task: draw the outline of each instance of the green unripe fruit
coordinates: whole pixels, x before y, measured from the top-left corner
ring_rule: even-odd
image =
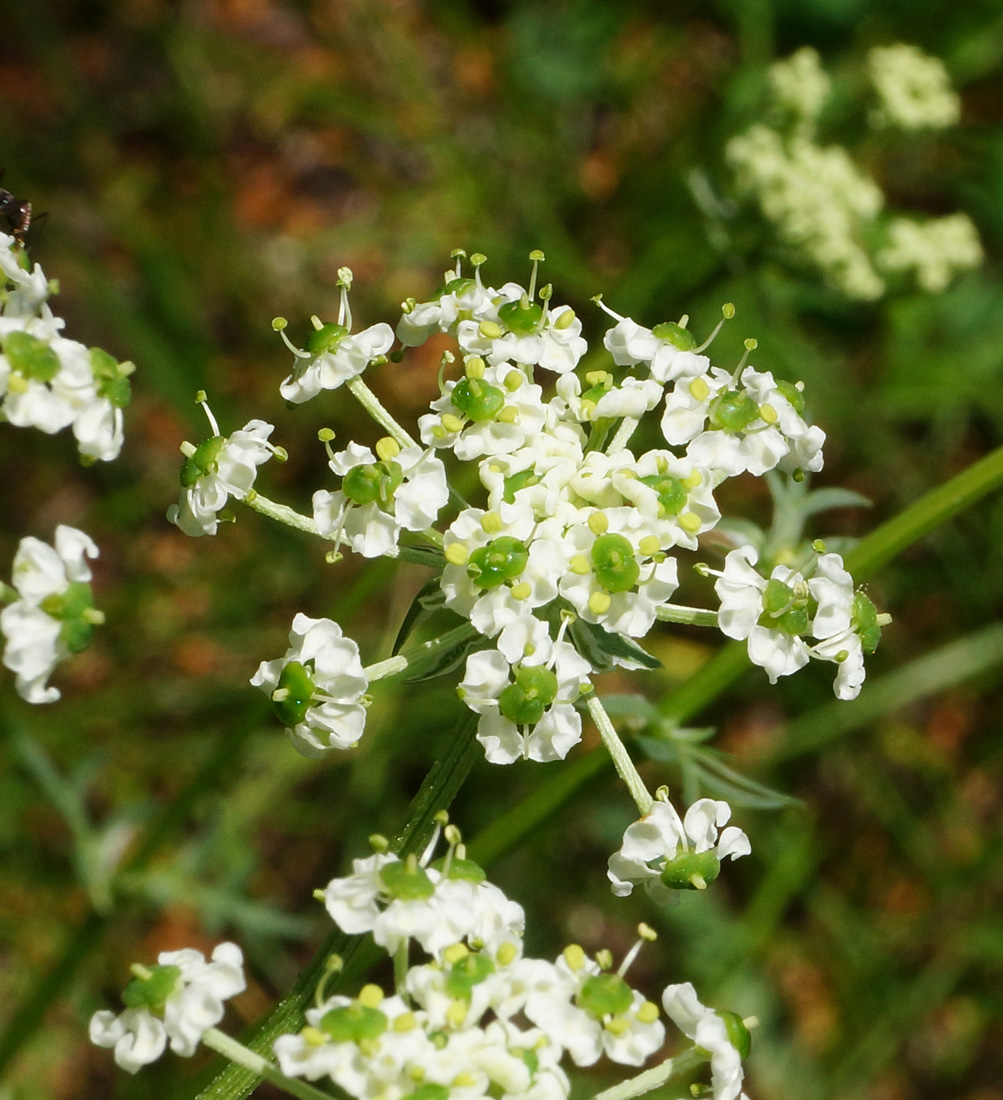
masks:
[[[416,866],[411,867],[405,862],[396,861],[387,864],[380,869],[379,876],[388,893],[393,897],[403,900],[420,900],[431,896],[436,888],[423,868]]]
[[[878,622],[878,612],[872,601],[862,592],[858,591],[854,596],[851,621],[854,631],[858,634],[864,653],[873,653],[880,641],[881,633],[881,628]]]
[[[602,973],[588,977],[584,983],[576,999],[579,1006],[597,1018],[601,1019],[610,1015],[619,1015],[628,1011],[634,1001],[630,988],[620,976],[614,973]]]
[[[452,965],[445,981],[445,991],[453,998],[468,1000],[474,987],[482,982],[495,971],[494,963],[488,956],[470,953]]]
[[[402,469],[398,463],[391,461],[357,466],[348,471],[342,482],[342,489],[347,497],[358,505],[375,503],[385,510],[389,508],[397,488],[403,483],[404,477]]]
[[[514,503],[515,493],[524,488],[539,483],[540,479],[532,469],[528,469],[504,478],[503,499],[506,503]]]
[[[660,875],[662,881],[668,888],[682,890],[703,888],[692,881],[695,876],[705,884],[715,881],[720,872],[720,862],[712,850],[699,853],[687,852],[667,862]]]
[[[127,984],[122,994],[122,999],[127,1008],[145,1008],[155,1015],[162,1017],[166,1000],[174,991],[181,974],[180,968],[172,965],[157,965],[150,968],[150,976],[146,978],[135,977]]]
[[[441,290],[436,293],[434,299],[440,298],[446,294],[453,294],[457,296],[461,295],[467,290],[475,285],[474,280],[466,277],[458,277],[449,280]]]
[[[273,701],[274,712],[285,727],[293,728],[303,721],[311,704],[315,689],[310,670],[299,661],[290,661],[283,668],[278,680],[277,689],[287,693],[283,699]]]
[[[516,673],[515,681],[502,690],[499,697],[499,708],[502,715],[519,726],[536,724],[556,698],[558,690],[558,680],[553,671],[542,666],[521,666]]]
[[[805,409],[805,404],[803,392],[797,386],[790,382],[785,380],[778,380],[776,383],[776,388],[786,399],[798,415],[803,417]]]
[[[728,1039],[743,1060],[747,1059],[751,1050],[751,1034],[740,1016],[733,1012],[726,1010],[717,1010],[715,1014],[723,1021]]]
[[[348,335],[348,329],[342,325],[335,323],[326,323],[319,328],[311,331],[307,340],[306,349],[312,356],[316,356],[335,351],[343,338]]]
[[[215,471],[218,457],[226,441],[224,436],[214,436],[198,444],[192,454],[186,459],[182,465],[180,477],[182,488],[189,488],[195,485],[199,479]]]
[[[481,379],[471,378],[464,378],[457,383],[450,395],[450,399],[455,407],[465,416],[476,423],[493,419],[505,404],[505,394],[501,389]]]
[[[386,1015],[377,1009],[356,1003],[335,1008],[327,1012],[320,1021],[320,1029],[335,1042],[353,1042],[357,1044],[362,1041],[378,1039],[388,1028],[388,1020]]]
[[[2,341],[3,350],[12,369],[28,379],[43,383],[51,382],[58,374],[61,365],[58,356],[46,342],[26,332],[16,330],[7,334]]]
[[[688,500],[688,493],[680,480],[669,475],[660,475],[656,474],[640,478],[641,483],[653,489],[657,495],[659,506],[663,515],[678,515],[686,505]]]
[[[606,533],[597,538],[591,550],[591,561],[597,581],[607,592],[617,593],[631,590],[638,581],[640,568],[635,559],[633,547],[624,536],[613,533]]]
[[[712,427],[732,433],[736,433],[746,430],[759,416],[759,407],[749,394],[742,391],[728,390],[719,395],[712,404],[710,420]]]
[[[528,549],[521,541],[509,536],[500,536],[472,553],[467,566],[468,574],[475,584],[482,588],[489,589],[497,587],[520,576],[528,561]]]
[[[518,334],[532,334],[537,330],[543,315],[542,307],[536,303],[523,299],[519,301],[507,303],[498,309],[499,320],[511,331]]]
[[[655,326],[652,331],[654,336],[660,340],[670,344],[679,350],[688,351],[696,347],[696,341],[692,334],[686,329],[674,322],[664,322]]]

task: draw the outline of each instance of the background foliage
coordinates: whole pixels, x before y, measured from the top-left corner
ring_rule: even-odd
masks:
[[[172,947],[237,938],[248,953],[253,986],[237,1005],[246,1023],[262,1014],[310,956],[326,925],[309,895],[363,850],[368,833],[397,830],[422,776],[445,742],[456,705],[448,688],[380,688],[361,749],[316,765],[294,755],[247,681],[260,659],[280,654],[295,610],[338,618],[372,661],[384,655],[423,571],[351,560],[327,568],[317,547],[246,512],[215,540],[188,541],[162,519],[176,493],[179,440],[204,433],[192,394],[204,386],[226,432],[256,415],[272,421],[292,460],[266,472],[263,491],[303,508],[326,470],[316,428],[376,436],[341,394],[287,411],[276,393],[289,361],[268,322],[281,313],[302,333],[309,314],[333,311],[338,266],[354,268],[357,322],[392,319],[403,296],[428,294],[455,246],[486,252],[491,280],[526,277],[530,248],[546,250],[545,278],[601,333],[592,294],[649,325],[688,312],[703,332],[730,299],[739,317],[714,347],[718,362],[735,361],[746,334],[760,339],[755,365],[807,383],[810,406],[830,436],[820,486],[849,485],[875,504],[826,514],[814,534],[859,535],[1001,442],[1003,434],[1003,8],[997,0],[719,0],[713,3],[496,0],[39,0],[5,7],[0,45],[0,155],[5,185],[50,214],[36,256],[59,282],[68,335],[139,364],[123,458],[106,468],[79,469],[70,439],[4,429],[3,562],[26,532],[48,538],[57,521],[83,525],[102,546],[95,588],[109,623],[62,675],[63,702],[31,710],[4,682],[0,784],[0,1018],[8,1098],[185,1097],[204,1063],[165,1062],[129,1080],[84,1039],[88,1014],[115,1001],[130,962]],[[998,824],[1003,768],[999,731],[1003,515],[993,499],[936,532],[873,580],[872,597],[895,616],[858,703],[834,705],[826,667],[771,690],[759,671],[694,721],[720,726],[714,742],[738,770],[804,801],[781,809],[738,811],[755,850],[711,891],[656,916],[642,900],[610,904],[603,865],[633,811],[608,770],[593,773],[515,851],[491,821],[552,781],[560,766],[475,767],[454,818],[500,850],[491,875],[532,912],[531,951],[550,951],[569,938],[622,953],[642,917],[663,933],[636,973],[651,994],[667,980],[694,980],[706,999],[758,1015],[750,1087],[754,1098],[1002,1099],[1003,844]],[[694,201],[694,180],[720,178],[723,141],[755,117],[767,63],[809,43],[837,70],[860,62],[868,47],[903,39],[943,57],[964,97],[963,125],[945,137],[868,155],[892,200],[916,212],[967,211],[978,224],[989,259],[939,298],[910,295],[852,306],[767,251],[739,251]],[[654,645],[666,668],[645,678],[610,678],[602,689],[660,696],[707,660],[716,642],[703,632],[664,629]],[[439,349],[433,342],[374,381],[407,422],[432,393]],[[679,786],[676,765],[649,763],[649,781]],[[767,517],[758,487],[736,504]]]

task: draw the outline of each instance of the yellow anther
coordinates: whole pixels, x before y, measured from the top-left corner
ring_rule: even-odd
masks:
[[[405,1012],[393,1019],[391,1026],[393,1031],[403,1033],[413,1030],[417,1025],[417,1021],[415,1015],[410,1012]]]
[[[703,876],[698,873],[695,873],[690,876],[689,880],[695,889],[699,890],[703,890],[707,888],[707,883]]]
[[[642,921],[638,926],[638,937],[646,942],[654,942],[658,939],[658,934],[651,926]]]
[[[482,379],[486,371],[486,364],[483,358],[479,356],[470,356],[465,362],[465,373],[468,378],[473,379]]]
[[[368,1057],[373,1057],[380,1051],[380,1043],[378,1039],[368,1038],[360,1038],[357,1042],[358,1049],[363,1056]]]
[[[603,615],[609,610],[611,603],[611,598],[608,593],[601,591],[596,591],[589,597],[588,604],[589,609],[593,614],[598,616]]]
[[[478,327],[479,333],[485,338],[491,340],[500,338],[504,333],[504,329],[495,322],[489,321],[482,321]]]
[[[576,944],[570,944],[564,950],[562,954],[565,961],[569,968],[573,971],[577,971],[583,968],[587,960],[585,953],[581,946]]]
[[[577,554],[570,559],[569,566],[570,571],[577,575],[586,575],[591,572],[591,566],[585,555],[581,554]]]
[[[593,419],[597,406],[595,402],[589,399],[583,399],[581,403],[581,409],[582,419],[589,420]]]
[[[392,437],[386,436],[378,440],[375,446],[376,453],[381,460],[385,462],[390,461],[397,457],[400,453],[401,449],[400,445]]]
[[[499,947],[496,957],[499,964],[504,967],[510,965],[518,957],[519,953],[518,948],[511,942],[505,942]]]
[[[461,1026],[467,1017],[468,1009],[468,1005],[464,1002],[460,1000],[454,1000],[450,1005],[446,1012],[446,1018],[448,1022],[455,1026]]]
[[[706,381],[701,377],[697,377],[690,382],[688,387],[690,393],[694,399],[701,402],[707,399],[710,394],[710,389]]]
[[[554,328],[560,331],[564,330],[571,326],[577,318],[573,310],[569,309],[560,314],[554,324]]]
[[[759,417],[766,423],[772,425],[778,420],[778,413],[771,405],[767,404],[759,405]]]
[[[15,370],[9,374],[7,385],[8,390],[19,394],[27,392],[29,388],[29,384],[27,380],[24,376]]]
[[[446,432],[451,433],[456,433],[461,431],[463,427],[463,421],[456,416],[450,413],[444,413],[441,418],[441,423]]]
[[[521,601],[529,598],[532,593],[531,585],[524,581],[510,587],[511,594],[514,599]]]
[[[518,410],[513,406],[506,405],[495,415],[494,419],[499,422],[511,424],[516,423],[519,417]]]
[[[657,1005],[650,1001],[645,1001],[638,1009],[635,1014],[636,1019],[641,1023],[646,1024],[652,1023],[658,1019],[659,1013]]]
[[[733,303],[725,303],[722,307],[722,314],[725,319],[729,320],[734,318],[736,311],[735,307]]]
[[[470,1088],[476,1086],[477,1082],[474,1076],[467,1072],[461,1072],[452,1080],[452,1087],[459,1089],[464,1088]]]
[[[758,339],[750,337],[743,341],[745,348],[750,352],[758,348]]]
[[[328,1036],[318,1028],[310,1026],[305,1026],[300,1033],[302,1040],[309,1046],[314,1046],[318,1047],[324,1045],[328,1040]]]
[[[435,439],[440,440],[444,439],[447,434],[445,428],[440,425],[434,425],[431,430],[431,433]]]
[[[357,997],[358,1003],[368,1008],[375,1008],[382,1004],[384,997],[383,991],[378,985],[370,983],[363,986]]]
[[[702,483],[703,477],[699,470],[695,469],[686,477],[681,479],[681,483],[686,490],[691,490],[697,487]]]
[[[690,512],[686,512],[679,515],[678,520],[679,526],[689,533],[694,534],[698,532],[702,526],[702,521],[696,513]]]
[[[597,951],[595,955],[595,961],[602,971],[609,970],[612,966],[612,954],[608,948],[602,948]]]
[[[528,258],[532,261],[537,262],[541,262],[545,260],[545,255],[543,251],[538,249],[534,249],[530,253]]]
[[[481,519],[480,524],[484,532],[488,534],[495,534],[503,529],[504,524],[499,514],[493,511],[487,511]]]
[[[649,535],[642,538],[637,546],[641,554],[649,557],[657,553],[661,549],[659,537],[653,535]]]
[[[600,511],[595,511],[589,515],[587,522],[588,526],[593,533],[598,536],[607,532],[609,525],[608,519],[604,513]]]
[[[445,548],[444,555],[447,562],[454,565],[462,565],[466,564],[469,558],[469,553],[467,548],[462,542],[452,542]]]
[[[526,379],[520,370],[512,370],[506,376],[503,384],[506,390],[513,392],[519,389]]]
[[[615,1017],[605,1022],[604,1026],[606,1031],[616,1036],[620,1036],[626,1033],[630,1027],[630,1022],[621,1016]]]
[[[451,965],[459,961],[471,953],[464,943],[456,943],[445,949],[442,954],[444,961]]]
[[[590,386],[603,385],[611,376],[605,370],[598,370],[594,371],[590,371],[585,374],[585,381]]]

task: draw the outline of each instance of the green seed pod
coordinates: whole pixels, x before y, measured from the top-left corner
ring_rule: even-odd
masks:
[[[452,998],[469,1000],[473,988],[494,973],[496,969],[492,960],[488,956],[470,953],[452,965],[445,981],[445,990]]]
[[[181,469],[180,480],[183,488],[189,488],[195,485],[199,479],[215,471],[218,457],[226,441],[224,436],[213,436],[197,445],[192,455],[185,459]]]
[[[408,863],[399,861],[386,864],[379,872],[380,879],[389,894],[393,897],[404,900],[420,900],[431,896],[434,892],[435,887],[425,870],[417,866],[409,867]]]
[[[695,339],[690,331],[673,322],[664,322],[655,326],[652,331],[654,336],[660,340],[667,343],[680,350],[689,351],[696,347]]]
[[[493,419],[505,404],[505,394],[501,389],[481,379],[465,378],[459,381],[450,394],[450,399],[455,407],[465,416],[476,423]]]
[[[865,653],[873,653],[879,644],[881,635],[881,628],[878,622],[878,613],[874,603],[861,591],[857,591],[854,596],[851,621],[854,630],[858,635]]]
[[[528,549],[521,541],[509,536],[500,536],[472,553],[467,566],[468,576],[481,588],[489,589],[497,587],[520,576],[528,561]]]
[[[715,880],[720,872],[720,862],[712,850],[699,853],[687,852],[667,862],[660,875],[662,882],[671,889],[688,890],[703,888],[693,881],[694,877],[706,884]]]
[[[576,999],[579,1006],[598,1019],[611,1015],[619,1015],[629,1011],[633,1002],[633,997],[630,989],[622,977],[614,973],[601,973],[589,977],[584,983]]]
[[[633,547],[624,536],[613,533],[606,533],[597,538],[591,549],[591,563],[598,582],[607,592],[617,593],[631,590],[639,580],[640,568],[635,558]]]
[[[719,395],[712,405],[710,420],[712,427],[735,434],[746,430],[759,416],[759,407],[749,394],[743,391],[729,390]]]
[[[641,483],[653,489],[657,495],[660,508],[665,515],[678,515],[684,508],[688,501],[688,492],[679,479],[666,474],[657,474],[639,478]]]
[[[293,728],[304,720],[316,690],[309,669],[299,661],[290,661],[282,668],[276,689],[287,693],[283,699],[273,701],[274,712],[285,727]]]
[[[151,973],[147,978],[134,977],[127,985],[122,994],[122,999],[127,1008],[145,1008],[155,1015],[162,1017],[165,1003],[176,987],[181,974],[180,968],[173,965],[156,965],[149,968]]]
[[[726,1010],[717,1010],[715,1014],[724,1022],[725,1027],[729,1041],[743,1060],[747,1059],[750,1053],[752,1040],[750,1032],[740,1016],[733,1012]]]
[[[27,378],[42,383],[51,382],[58,374],[61,365],[58,356],[46,342],[26,332],[16,330],[7,334],[2,341],[2,347],[12,369]]]
[[[558,690],[558,680],[553,671],[542,666],[521,666],[516,673],[514,682],[509,684],[499,695],[499,708],[502,715],[517,725],[534,725],[539,722],[546,710],[555,701]]]
[[[335,1042],[353,1042],[357,1044],[364,1040],[373,1040],[379,1038],[387,1029],[389,1021],[385,1014],[377,1009],[356,1003],[332,1009],[325,1014],[320,1022],[320,1029]]]
[[[348,329],[336,323],[326,323],[319,328],[311,331],[307,339],[306,349],[312,356],[316,356],[335,351],[343,338],[348,335]]]
[[[518,301],[507,303],[499,308],[498,312],[499,318],[506,327],[513,332],[522,335],[536,333],[544,312],[539,304],[524,298]]]

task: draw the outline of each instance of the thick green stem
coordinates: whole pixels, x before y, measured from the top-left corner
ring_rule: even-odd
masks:
[[[415,441],[380,402],[376,396],[360,378],[351,378],[347,383],[347,387],[373,419],[402,447],[409,447],[417,445]]]
[[[317,526],[311,517],[304,516],[288,506],[274,502],[253,490],[244,499],[244,503],[261,514],[295,529],[314,535],[320,535]]]
[[[649,812],[653,804],[653,799],[614,727],[598,696],[593,694],[588,697],[587,707],[618,773],[626,785],[642,817]]]
[[[718,623],[718,613],[711,610],[687,607],[682,605],[665,604],[659,606],[656,610],[656,617],[661,621],[689,625],[717,627]]]
[[[299,1079],[286,1077],[277,1067],[224,1033],[211,1027],[202,1037],[202,1044],[259,1077],[268,1081],[280,1090],[303,1100],[331,1100],[331,1093],[326,1093]]]

